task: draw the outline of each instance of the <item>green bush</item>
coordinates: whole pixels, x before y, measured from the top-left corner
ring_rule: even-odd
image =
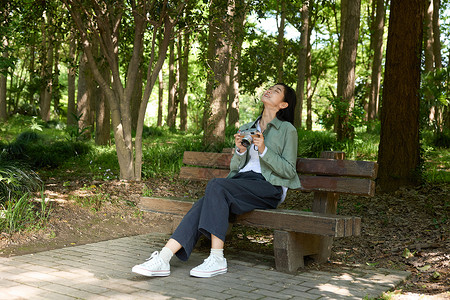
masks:
[[[182,164],[182,159],[184,151],[205,151],[200,136],[183,136],[173,141],[174,140],[173,136],[165,136],[167,140],[163,143],[156,143],[149,146],[145,146],[143,150],[143,157],[142,174],[143,178],[170,176],[178,173]]]
[[[320,157],[321,151],[338,151],[340,147],[339,147],[334,133],[331,133],[327,131],[313,131],[299,130],[298,133],[299,138],[298,143],[298,156],[303,157],[315,158]]]
[[[6,160],[13,160],[22,162],[27,164],[32,168],[36,169],[45,168],[56,168],[70,158],[88,153],[91,149],[91,146],[87,143],[69,140],[55,140],[31,131],[27,131],[18,135],[14,141],[8,145],[3,145],[2,158]]]

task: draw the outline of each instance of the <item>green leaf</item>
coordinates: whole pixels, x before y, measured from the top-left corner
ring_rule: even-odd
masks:
[[[422,272],[425,272],[431,268],[431,265],[426,265],[422,267],[417,267],[418,270]]]

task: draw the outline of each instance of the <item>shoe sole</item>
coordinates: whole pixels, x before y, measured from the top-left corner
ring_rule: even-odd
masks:
[[[201,271],[190,270],[190,275],[194,277],[205,278],[213,277],[214,276],[227,273],[227,268],[223,268],[225,269],[221,269],[209,272]]]
[[[168,271],[164,270],[160,271],[149,271],[144,269],[133,267],[132,270],[133,273],[136,273],[144,276],[153,277],[158,277],[169,276],[170,274],[170,270]]]

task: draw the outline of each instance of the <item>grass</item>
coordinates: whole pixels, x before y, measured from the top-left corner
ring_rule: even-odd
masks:
[[[23,230],[30,230],[43,228],[48,220],[51,210],[51,206],[45,200],[45,198],[42,193],[42,198],[39,204],[32,200],[32,196],[28,193],[24,193],[21,197],[11,197],[3,206],[4,210],[0,210],[0,231],[11,233]]]

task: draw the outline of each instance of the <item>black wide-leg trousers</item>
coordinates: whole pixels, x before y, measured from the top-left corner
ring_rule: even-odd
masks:
[[[204,196],[196,202],[184,217],[171,237],[183,246],[175,255],[180,259],[186,262],[198,240],[202,234],[211,239],[211,233],[225,242],[225,237],[229,224],[229,218],[230,214],[239,215],[257,209],[265,209],[276,208],[282,196],[282,188],[279,186],[274,186],[265,180],[261,174],[252,171],[240,173],[231,178],[216,178],[209,181],[206,188]]]

